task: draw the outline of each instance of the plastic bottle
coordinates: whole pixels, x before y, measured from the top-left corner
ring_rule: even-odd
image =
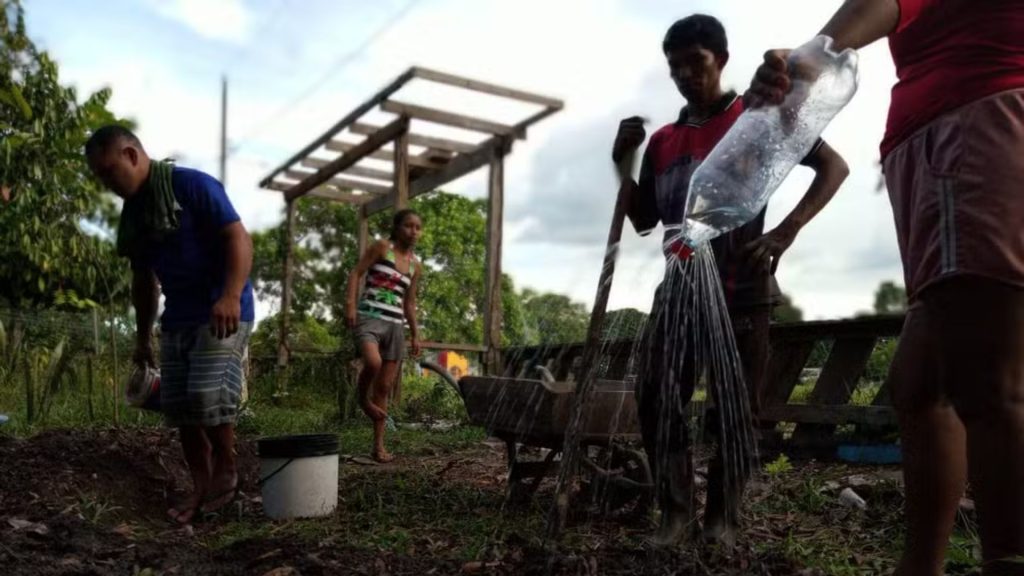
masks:
[[[850,48],[838,53],[832,50],[832,38],[818,36],[791,52],[787,62],[792,88],[780,105],[746,110],[695,171],[690,180],[684,225],[670,242],[678,255],[688,256],[698,245],[744,224],[758,215],[774,192],[797,164],[808,154],[828,123],[850,101],[857,89],[857,53]]]

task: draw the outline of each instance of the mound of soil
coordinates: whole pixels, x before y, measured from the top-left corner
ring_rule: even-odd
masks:
[[[160,519],[171,501],[191,485],[176,431],[146,428],[142,429],[78,430],[60,430],[44,432],[28,440],[0,438],[0,462],[11,463],[0,468],[0,510],[4,515],[15,516],[37,512],[40,507],[62,509],[86,501],[118,509],[129,520]],[[241,440],[237,447],[243,491],[255,487],[258,479],[254,442]]]

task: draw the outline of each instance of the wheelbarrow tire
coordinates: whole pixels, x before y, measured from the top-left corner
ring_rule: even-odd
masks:
[[[434,362],[424,359],[420,359],[418,362],[420,367],[435,373],[446,382],[461,396],[461,392],[458,383],[449,371]]]

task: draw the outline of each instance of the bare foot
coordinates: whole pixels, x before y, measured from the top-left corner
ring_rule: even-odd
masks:
[[[188,496],[178,504],[168,509],[168,515],[171,520],[179,524],[184,525],[189,524],[199,509],[202,499],[202,497],[197,491]]]
[[[371,454],[371,458],[379,463],[388,463],[394,460],[394,456],[382,448],[383,449],[374,450]]]
[[[706,543],[716,543],[730,548],[736,545],[737,529],[733,524],[728,522],[724,518],[718,517],[716,518],[706,518],[703,530],[703,537]]]
[[[239,491],[237,474],[232,474],[214,482],[202,504],[199,510],[205,514],[216,512],[228,505],[236,499]]]
[[[671,547],[681,543],[693,537],[696,528],[689,514],[678,511],[669,511],[663,513],[661,525],[656,533],[646,540],[651,545],[658,548]]]

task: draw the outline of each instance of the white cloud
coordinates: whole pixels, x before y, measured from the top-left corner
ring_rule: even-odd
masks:
[[[247,40],[252,18],[250,11],[242,0],[151,0],[150,4],[163,16],[183,24],[202,37],[210,39],[241,43]]]
[[[249,4],[250,0],[147,0],[156,9],[131,27],[153,35],[176,35],[126,53],[111,40],[97,43],[96,38],[114,38],[117,25],[83,10],[77,18],[97,21],[48,26],[63,75],[90,89],[111,83],[116,111],[139,119],[141,136],[156,154],[181,153],[190,164],[216,174],[220,105],[219,70],[231,64],[229,133],[235,152],[229,159],[227,190],[249,229],[261,229],[281,220],[281,195],[257,189],[259,179],[408,67],[421,65],[565,99],[566,109],[535,127],[506,160],[506,238],[503,263],[518,285],[560,292],[589,303],[593,297],[616,187],[607,157],[618,118],[640,112],[651,119],[650,132],[674,118],[682,101],[668,80],[660,50],[661,37],[673,20],[697,10],[720,16],[728,30],[732,57],[723,77],[727,87],[744,89],[765,48],[796,45],[811,36],[837,6],[837,2],[695,0],[682,7],[676,0],[433,0],[422,2],[348,65],[333,72],[313,95],[281,116],[277,113],[408,2],[342,3],[309,0],[273,19],[274,3]],[[854,173],[833,202],[804,230],[780,266],[779,282],[810,317],[842,317],[870,307],[873,290],[881,280],[901,279],[891,215],[885,195],[874,193],[878,151],[893,73],[886,46],[880,44],[863,52],[860,93],[825,134],[847,160]],[[612,306],[647,307],[662,269],[657,240],[626,231],[612,295]],[[806,188],[809,171],[802,170],[779,190],[769,209],[768,226],[782,219]],[[485,193],[485,170],[445,187],[478,198]],[[432,104],[480,115],[468,102],[443,101]],[[71,18],[54,2],[49,19]],[[255,39],[254,21],[272,25]],[[80,27],[101,30],[93,35],[70,35]],[[157,13],[184,25],[170,27]],[[225,41],[237,44],[236,51],[222,49]]]

